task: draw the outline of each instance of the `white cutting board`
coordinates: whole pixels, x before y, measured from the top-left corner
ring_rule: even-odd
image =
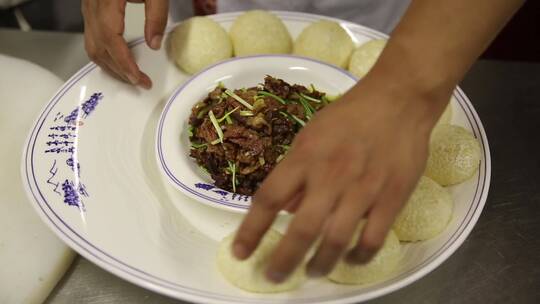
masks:
[[[0,55],[0,304],[42,303],[68,268],[74,256],[73,252],[58,239],[41,221],[26,197],[21,181],[20,167],[23,147],[29,129],[42,107],[63,83],[60,79],[48,71],[32,63],[6,56]]]

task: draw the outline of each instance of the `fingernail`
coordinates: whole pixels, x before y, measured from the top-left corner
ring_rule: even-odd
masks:
[[[148,90],[152,88],[152,87],[151,83],[142,82],[141,81],[140,86],[143,88]]]
[[[320,270],[312,268],[308,268],[307,271],[307,275],[312,278],[318,278],[323,276],[324,274]]]
[[[234,244],[233,249],[233,253],[235,257],[241,260],[246,259],[248,256],[248,251],[246,247],[244,245],[240,244]]]
[[[142,73],[141,78],[138,84],[143,88],[146,89],[151,89],[152,85],[152,81],[150,79],[146,74]]]
[[[266,274],[267,278],[272,282],[276,283],[280,283],[285,280],[286,275],[280,272],[270,271],[268,271]]]
[[[163,36],[161,35],[155,35],[151,40],[150,47],[156,50],[158,50],[161,46],[161,44]]]
[[[363,264],[368,263],[372,256],[372,253],[369,251],[360,249],[358,250],[352,251],[347,255],[346,260],[348,263],[355,264]]]
[[[138,81],[138,78],[136,76],[129,74],[127,76],[128,80],[132,83],[130,84],[137,85]]]

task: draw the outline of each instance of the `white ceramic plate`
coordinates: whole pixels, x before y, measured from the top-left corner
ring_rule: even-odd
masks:
[[[242,215],[217,209],[195,202],[178,191],[164,179],[155,161],[155,133],[165,102],[175,88],[188,79],[167,58],[165,51],[151,51],[140,39],[130,43],[138,63],[154,79],[154,88],[149,92],[117,82],[92,64],[87,65],[71,78],[45,106],[30,132],[23,156],[22,175],[34,207],[45,223],[66,243],[88,259],[107,270],[135,284],[175,298],[204,303],[350,303],[374,298],[408,285],[431,271],[451,255],[467,237],[480,214],[487,196],[490,177],[490,155],[486,137],[481,122],[467,98],[460,90],[456,91],[453,123],[461,125],[472,131],[480,141],[483,154],[479,173],[467,182],[451,189],[455,200],[454,217],[446,230],[436,238],[422,243],[403,246],[402,264],[393,276],[382,282],[364,286],[339,286],[323,280],[310,281],[300,289],[293,292],[273,295],[261,295],[242,292],[225,281],[216,269],[214,257],[219,240],[238,226]],[[294,37],[310,23],[325,17],[296,13],[278,12]],[[357,43],[384,36],[374,31],[348,22],[340,21]],[[211,17],[228,28],[238,14],[224,14]],[[282,229],[288,218],[280,217],[277,229]]]
[[[264,82],[264,76],[269,75],[283,79],[291,84],[314,85],[319,90],[333,96],[344,93],[357,83],[357,78],[345,71],[335,66],[310,59],[286,55],[256,56],[235,58],[219,63],[208,68],[194,76],[175,90],[165,106],[159,121],[156,137],[156,154],[158,158],[158,165],[171,184],[188,196],[198,201],[208,205],[232,211],[243,212],[249,208],[251,201],[251,196],[240,195],[215,187],[209,175],[199,168],[193,159],[189,157],[190,149],[188,130],[188,122],[192,107],[198,102],[202,100],[221,82],[228,88],[233,89],[253,87],[260,83]]]

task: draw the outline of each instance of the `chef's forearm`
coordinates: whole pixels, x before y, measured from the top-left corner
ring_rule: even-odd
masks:
[[[432,98],[425,99],[438,100],[440,96],[449,95],[475,60],[479,57],[513,15],[524,2],[524,0],[413,0],[408,10],[392,34],[386,47],[379,60],[371,72],[371,77],[383,77],[396,86],[404,86],[419,93]],[[437,112],[441,112],[445,105],[437,105]]]

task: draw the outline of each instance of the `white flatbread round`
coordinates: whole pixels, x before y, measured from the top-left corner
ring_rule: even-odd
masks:
[[[236,19],[231,28],[230,33],[233,44],[235,56],[244,56],[262,54],[286,54],[291,53],[292,47],[292,39],[287,29],[281,19],[269,12],[260,10],[255,10],[244,13]]]
[[[273,251],[282,237],[280,233],[271,229],[264,236],[255,252],[246,261],[240,261],[233,256],[231,247],[234,235],[230,235],[222,240],[219,247],[217,257],[217,264],[218,268],[224,277],[232,284],[246,291],[258,293],[274,293],[288,291],[298,288],[305,280],[305,271],[303,267],[299,267],[285,282],[278,284],[272,283],[266,279],[265,274],[268,260]]]
[[[429,177],[441,185],[446,186],[458,184],[470,178],[478,171],[481,154],[480,145],[477,139],[467,130],[459,126],[444,124],[440,124],[433,130],[430,141],[430,149],[426,167],[425,175]]]
[[[347,263],[343,260],[339,261],[332,271],[327,277],[332,281],[341,284],[351,284],[355,285],[360,284],[366,284],[376,282],[385,279],[395,271],[400,261],[401,256],[400,249],[400,243],[394,232],[390,230],[386,238],[383,246],[369,263],[361,265],[355,265]],[[353,247],[356,243],[363,227],[361,225],[353,238],[350,247]]]
[[[202,17],[193,17],[184,21],[174,28],[171,34],[168,42],[169,46],[169,54],[180,68],[189,74],[193,74],[215,63],[232,57],[232,44],[226,31],[217,23],[210,18]]]
[[[452,198],[448,190],[442,187],[428,177],[421,177],[413,193],[394,222],[394,230],[399,240],[404,241],[420,241],[429,239],[434,237],[441,233],[446,227],[451,219],[453,211],[453,203]]]
[[[351,57],[349,67],[349,71],[354,75],[359,78],[363,78],[371,69],[374,65],[378,59],[383,50],[386,45],[387,39],[377,39],[375,40],[371,40],[363,44],[354,51]]]
[[[312,24],[304,29],[295,42],[293,53],[297,55],[313,58],[325,62],[344,68],[348,66],[350,56],[354,48],[354,44],[351,38],[345,30],[336,22],[326,20],[322,20]]]

